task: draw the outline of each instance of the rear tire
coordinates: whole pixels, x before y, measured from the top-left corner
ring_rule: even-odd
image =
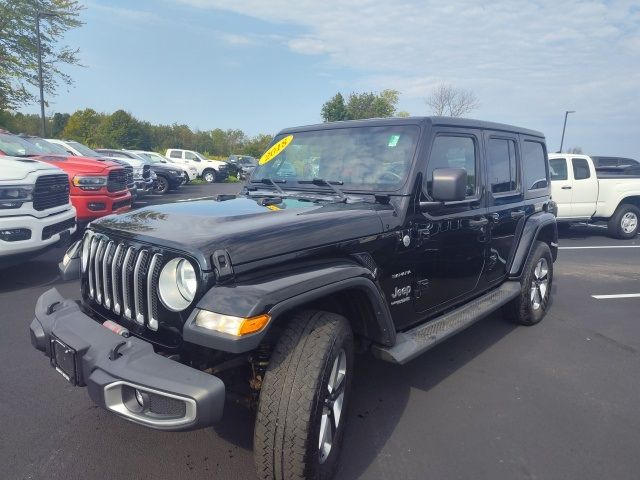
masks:
[[[614,214],[608,221],[608,228],[609,234],[615,238],[622,239],[629,239],[637,237],[640,220],[640,209],[633,205],[629,204],[620,204]]]
[[[217,181],[217,173],[214,169],[208,169],[203,172],[202,177],[207,183],[213,183]]]
[[[282,333],[269,362],[260,393],[254,436],[254,454],[258,478],[265,480],[306,479],[330,479],[336,469],[343,434],[353,372],[353,336],[348,321],[342,316],[322,311],[304,311],[293,315]]]
[[[521,291],[520,295],[504,307],[504,313],[510,320],[522,325],[529,326],[539,323],[546,314],[549,304],[553,279],[553,260],[550,248],[546,243],[537,241],[532,254],[525,265],[521,279]]]

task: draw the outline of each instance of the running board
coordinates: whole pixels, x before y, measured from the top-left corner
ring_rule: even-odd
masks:
[[[468,303],[433,320],[405,332],[399,332],[396,336],[396,344],[390,348],[377,345],[372,346],[372,355],[389,362],[399,364],[404,364],[430,349],[451,336],[465,329],[506,304],[521,294],[521,286],[519,282],[513,281],[507,281],[499,287]]]

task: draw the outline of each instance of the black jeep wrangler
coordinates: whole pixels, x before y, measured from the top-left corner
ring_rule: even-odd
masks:
[[[494,123],[448,118],[405,118],[331,123],[284,130],[278,134],[239,195],[150,207],[92,222],[82,240],[70,248],[61,266],[65,278],[80,275],[82,302],[65,299],[53,288],[40,297],[30,329],[33,346],[47,354],[53,367],[72,384],[86,387],[94,402],[128,420],[161,430],[184,430],[207,427],[221,418],[226,397],[245,402],[257,409],[254,439],[255,461],[260,479],[329,478],[336,466],[350,395],[355,351],[368,352],[384,360],[402,365],[497,309],[523,326],[539,323],[549,307],[554,264],[557,254],[557,228],[549,193],[549,177],[544,135],[538,132]]]

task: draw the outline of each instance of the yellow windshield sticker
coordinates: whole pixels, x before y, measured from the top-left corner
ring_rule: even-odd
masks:
[[[275,205],[267,205],[266,207],[271,210],[274,211],[282,210],[277,206]]]
[[[276,143],[267,150],[262,156],[259,160],[260,165],[266,164],[272,160],[279,154],[290,144],[293,139],[293,135],[288,135]]]

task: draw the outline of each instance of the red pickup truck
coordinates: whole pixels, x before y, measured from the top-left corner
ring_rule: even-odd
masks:
[[[85,158],[46,154],[42,149],[18,136],[5,131],[0,131],[0,155],[7,155],[17,157],[29,157],[55,165],[65,171],[69,177],[71,201],[77,212],[77,217],[79,225],[85,224],[94,219],[110,214],[128,211],[131,207],[131,195],[127,187],[128,183],[127,172],[122,166],[112,162]]]

